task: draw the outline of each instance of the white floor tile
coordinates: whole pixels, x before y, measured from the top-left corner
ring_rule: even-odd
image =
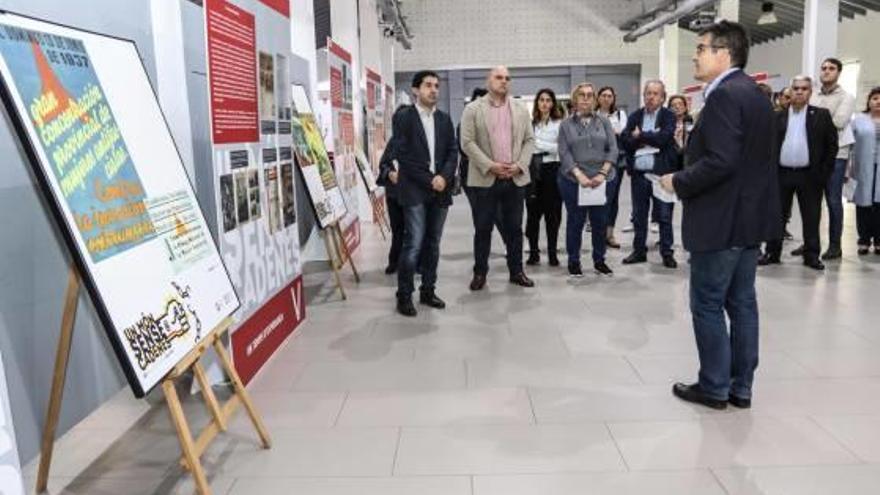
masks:
[[[601,356],[590,356],[559,360],[544,359],[522,360],[513,362],[494,359],[478,359],[468,360],[468,385],[473,388],[524,387],[570,387],[575,388],[600,384],[637,384],[641,382],[627,361],[623,357]]]
[[[373,363],[309,363],[293,387],[294,391],[364,391],[397,390],[452,389],[465,388],[465,369],[463,361],[430,361]]]
[[[707,469],[698,471],[664,472],[571,474],[549,475],[477,476],[474,479],[474,495],[585,495],[589,494],[606,495],[726,495],[724,491],[715,478]]]
[[[718,469],[714,470],[729,495],[865,495],[877,493],[880,483],[880,466],[872,465],[861,465],[859,466],[825,466],[735,469]]]
[[[427,477],[407,478],[395,477],[393,478],[323,478],[307,479],[285,478],[239,478],[228,495],[288,495],[292,494],[313,495],[471,495],[471,477]]]
[[[821,416],[814,419],[837,439],[848,449],[859,457],[862,461],[873,463],[880,463],[880,415],[872,415],[868,416]]]

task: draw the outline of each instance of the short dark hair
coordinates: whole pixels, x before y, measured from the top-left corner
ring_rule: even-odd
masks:
[[[550,120],[560,120],[563,116],[558,104],[555,93],[550,88],[543,88],[538,91],[534,100],[532,114],[532,120],[533,124],[541,123],[541,113],[538,105],[540,97],[545,93],[552,101],[552,105],[549,116]]]
[[[880,94],[880,86],[878,86],[871,89],[867,97],[867,101],[866,106],[865,113],[869,113],[871,109],[870,108],[870,100],[876,95]]]
[[[424,80],[429,77],[433,77],[439,81],[440,79],[439,75],[436,72],[429,70],[418,71],[413,77],[412,82],[412,88],[419,88],[422,84]]]
[[[705,27],[699,31],[698,36],[712,35],[712,48],[727,48],[730,54],[732,66],[744,69],[748,61],[750,42],[749,36],[747,30],[741,24],[724,20]]]
[[[836,66],[838,72],[841,72],[843,67],[843,63],[838,59],[833,57],[830,57],[825,59],[822,63],[830,63]]]
[[[475,100],[484,96],[488,93],[488,90],[482,87],[477,87],[472,90],[470,101],[475,101]]]

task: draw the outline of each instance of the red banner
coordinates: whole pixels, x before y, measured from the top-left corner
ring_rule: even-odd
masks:
[[[231,342],[234,364],[243,382],[248,383],[305,318],[305,303],[303,291],[303,278],[299,276],[267,302],[255,313],[232,333]]]
[[[340,108],[343,106],[343,93],[342,72],[335,68],[330,68],[330,84],[331,104],[333,107]]]
[[[256,67],[255,20],[253,15],[224,0],[205,0],[207,22],[207,44],[212,125],[212,133],[214,144],[253,142],[259,141],[258,110]]]
[[[290,17],[290,0],[259,0],[260,2],[269,7],[288,18]]]
[[[349,64],[353,63],[352,62],[352,57],[350,53],[346,50],[328,38],[328,50]]]

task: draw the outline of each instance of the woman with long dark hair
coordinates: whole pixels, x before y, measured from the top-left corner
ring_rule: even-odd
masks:
[[[529,244],[529,256],[526,263],[530,265],[540,264],[539,236],[541,216],[545,220],[548,262],[552,266],[558,266],[557,241],[561,217],[562,202],[556,179],[559,170],[558,139],[559,128],[562,116],[555,93],[550,89],[545,88],[538,91],[535,98],[532,113],[532,122],[535,138],[535,149],[530,168],[532,183],[526,202],[527,213],[526,234]]]
[[[606,191],[607,195],[607,212],[606,243],[608,247],[619,249],[620,245],[613,234],[618,214],[619,194],[624,174],[621,172],[625,166],[624,154],[622,152],[615,164],[618,173],[614,174],[614,178],[608,180]],[[601,88],[597,94],[597,106],[596,110],[599,115],[605,117],[611,122],[617,141],[618,149],[622,150],[619,139],[620,134],[626,126],[627,120],[626,112],[617,108],[616,93],[613,87],[607,86]]]
[[[880,87],[875,87],[869,92],[865,112],[856,116],[853,121],[852,126],[855,138],[853,158],[853,178],[857,181],[852,201],[856,204],[858,240],[858,254],[867,255],[873,242],[874,253],[880,255],[880,172],[880,123]]]
[[[686,98],[681,95],[673,95],[668,102],[668,108],[676,115],[676,126],[674,135],[675,147],[679,161],[679,168],[682,168],[688,140],[690,132],[693,126],[693,120],[689,113],[688,103]]]

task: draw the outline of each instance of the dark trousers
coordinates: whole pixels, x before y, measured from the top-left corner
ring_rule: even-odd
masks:
[[[433,201],[403,208],[406,227],[401,257],[398,268],[398,298],[409,298],[414,290],[414,273],[418,264],[422,279],[420,291],[427,293],[433,292],[436,285],[440,243],[444,224],[449,208],[437,206]]]
[[[758,365],[759,333],[759,320],[755,284],[755,280],[759,248],[732,248],[724,250],[709,252],[692,252],[690,259],[690,304],[696,341],[700,360],[699,383],[701,389],[712,398],[726,400],[730,394],[743,398],[750,398],[755,369]],[[725,312],[730,321],[730,327],[728,332]]]
[[[779,172],[779,182],[780,196],[782,203],[783,219],[791,217],[793,199],[796,194],[801,214],[804,244],[804,259],[818,259],[821,247],[820,241],[819,226],[821,214],[821,205],[823,184],[816,182],[808,169],[795,169],[780,167]],[[772,256],[780,256],[782,249],[782,238],[767,243],[767,253]]]
[[[475,211],[475,203],[476,189],[468,186],[463,186],[463,188],[471,210],[472,221],[475,228],[477,223],[477,217]],[[503,237],[502,211],[499,206],[494,221],[494,226]]]
[[[672,255],[674,252],[673,248],[674,238],[672,223],[674,203],[666,203],[653,198],[652,183],[644,176],[645,172],[633,171],[631,175],[631,185],[633,208],[634,237],[633,248],[636,253],[646,253],[647,249],[646,245],[649,225],[649,212],[652,201],[656,215],[656,220],[659,225],[660,241],[660,251],[663,256]]]
[[[583,229],[588,215],[591,223],[592,256],[594,263],[603,262],[605,258],[606,248],[606,237],[605,233],[607,214],[607,205],[595,206],[579,206],[578,201],[580,185],[560,175],[557,179],[559,189],[566,207],[567,216],[566,227],[566,247],[569,264],[580,263]]]
[[[474,273],[484,275],[488,273],[488,261],[491,249],[492,230],[500,207],[502,224],[501,233],[505,243],[507,252],[507,264],[511,276],[519,274],[523,271],[522,266],[522,222],[525,192],[525,187],[519,187],[511,180],[496,180],[490,188],[473,187],[473,211],[475,227],[474,244]]]
[[[847,160],[843,159],[836,159],[834,169],[825,186],[824,194],[829,216],[829,245],[838,247],[841,245],[841,241],[843,226],[843,205],[842,194],[846,168],[847,164]]]
[[[875,247],[880,247],[880,203],[875,203],[871,206],[864,207],[856,206],[858,239],[858,245],[863,246],[871,246],[872,242]]]
[[[402,249],[405,229],[404,212],[403,208],[394,196],[386,196],[386,206],[389,217],[391,232],[391,245],[388,256],[388,265],[397,267]]]
[[[540,220],[544,216],[547,241],[547,252],[554,255],[557,250],[557,243],[558,233],[561,222],[562,202],[556,179],[558,174],[559,162],[554,163],[544,163],[541,170],[541,178],[534,183],[533,193],[526,200],[527,217],[526,226],[526,234],[529,244],[529,252],[534,253],[539,253]]]
[[[623,169],[617,169],[614,179],[607,182],[606,190],[607,196],[607,206],[606,227],[615,227],[619,209],[619,195],[623,181],[624,171]]]

